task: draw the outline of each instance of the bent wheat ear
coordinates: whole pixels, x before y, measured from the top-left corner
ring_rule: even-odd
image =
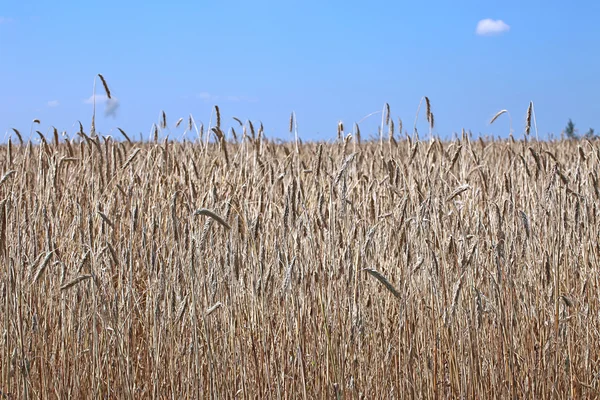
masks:
[[[221,302],[218,302],[206,310],[205,315],[205,316],[209,316],[210,315],[223,306]]]
[[[23,141],[22,137],[20,133],[16,128],[12,128],[12,129],[17,136],[19,140],[21,146],[22,144],[23,146]]]
[[[509,112],[505,109],[504,109],[502,110],[501,110],[494,115],[490,121],[489,124],[493,124],[495,120],[499,118],[502,114]]]
[[[470,185],[466,184],[464,184],[455,189],[451,194],[446,200],[446,201],[450,201],[462,193],[469,189],[470,189]]]
[[[17,171],[14,170],[9,170],[4,174],[0,180],[0,186],[12,175]]]
[[[140,150],[139,148],[138,148],[134,150],[134,151],[129,157],[126,161],[122,168],[122,169],[126,169],[133,160],[136,157]]]
[[[401,295],[385,277],[377,271],[373,269],[365,268],[362,270],[368,273],[375,278],[385,286],[396,298],[401,299]]]
[[[52,256],[54,252],[52,251],[50,252],[49,252],[40,265],[33,279],[33,283],[35,283],[39,280],[46,268],[50,259]]]
[[[72,287],[80,283],[81,282],[86,280],[92,277],[91,273],[87,275],[83,275],[78,277],[64,285],[60,287],[60,290],[63,291],[67,290]]]
[[[112,99],[111,94],[111,93],[108,86],[106,81],[102,74],[98,74],[98,76],[100,79],[102,83],[105,90],[106,94],[108,98],[108,99]]]
[[[210,210],[204,208],[196,210],[194,214],[195,215],[202,215],[207,216],[213,219],[228,230],[231,229],[230,225],[220,216],[214,212]]]
[[[103,221],[107,224],[112,228],[114,229],[114,225],[110,220],[107,215],[102,212],[98,211],[97,213],[99,214]]]
[[[36,132],[40,138],[43,144],[47,145],[47,142],[45,137],[42,132],[38,131],[36,131]]]
[[[123,129],[117,127],[117,128],[120,132],[131,145],[132,143],[132,142],[126,133]]]

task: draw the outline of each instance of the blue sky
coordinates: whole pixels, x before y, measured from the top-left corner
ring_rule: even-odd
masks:
[[[184,130],[172,128],[177,119],[192,113],[198,123],[209,124],[213,104],[219,104],[225,126],[234,126],[231,116],[263,122],[267,137],[291,138],[287,130],[290,112],[296,112],[300,137],[306,140],[335,139],[337,122],[342,119],[347,131],[367,114],[381,109],[388,101],[394,118],[402,118],[405,129],[411,131],[420,97],[429,96],[436,122],[434,134],[448,138],[465,127],[476,134],[508,135],[509,123],[505,115],[491,126],[487,122],[499,110],[508,109],[512,116],[514,135],[521,137],[528,103],[533,100],[541,139],[551,132],[558,136],[571,117],[582,134],[591,126],[600,131],[600,79],[597,75],[600,58],[600,25],[595,21],[600,12],[599,2],[584,0],[577,2],[541,1],[453,1],[403,2],[382,0],[377,2],[337,1],[184,1],[160,2],[146,1],[60,2],[3,0],[0,4],[0,139],[13,126],[28,135],[33,118],[40,118],[43,133],[55,126],[73,136],[77,119],[89,128],[93,79],[98,72],[103,74],[120,105],[115,115],[104,116],[104,102],[98,106],[97,128],[102,134],[120,135],[113,128],[121,127],[132,136],[149,135],[152,124],[158,121],[161,110],[166,112],[173,137],[180,137]],[[375,132],[382,116],[376,115],[360,124],[363,138]],[[496,34],[478,35],[476,31],[480,20],[492,19],[482,27],[499,28]],[[418,127],[422,137],[427,135],[423,117]]]

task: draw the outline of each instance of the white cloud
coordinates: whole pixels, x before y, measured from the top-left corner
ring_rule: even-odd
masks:
[[[8,23],[12,22],[12,19],[7,17],[0,16],[0,24]]]
[[[476,34],[481,36],[485,36],[498,35],[502,33],[506,32],[510,30],[510,26],[501,20],[483,19],[478,22],[476,29]]]
[[[224,98],[228,101],[233,102],[249,102],[251,103],[256,102],[259,100],[257,98],[244,96],[227,96]]]
[[[106,95],[102,94],[98,94],[96,95],[95,96],[96,104],[103,102],[105,102],[109,99],[108,98]],[[86,98],[83,102],[86,104],[93,104],[94,102],[94,94],[87,99]]]
[[[118,109],[119,109],[120,105],[120,104],[119,100],[113,97],[113,98],[107,100],[104,115],[105,113],[105,117],[111,117],[116,118]]]
[[[95,94],[96,105],[103,103],[105,104],[105,108],[104,113],[105,117],[111,117],[115,118],[117,116],[117,112],[120,106],[120,101],[113,96],[110,100],[106,95],[102,94]],[[94,94],[87,99],[83,100],[84,104],[94,104]]]
[[[202,92],[197,95],[197,98],[201,99],[205,101],[216,100],[218,96],[214,96],[207,92]]]
[[[60,104],[58,100],[52,100],[47,102],[47,106],[53,108],[58,107]]]

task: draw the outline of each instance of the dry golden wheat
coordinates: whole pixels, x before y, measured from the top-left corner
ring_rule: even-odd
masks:
[[[419,141],[415,134],[405,136],[399,119],[395,127],[387,104],[380,129],[388,129],[390,146],[381,148],[380,137],[360,142],[360,121],[338,141],[317,143],[294,141],[280,143],[265,137],[265,127],[233,118],[241,142],[230,140],[224,119],[206,131],[188,116],[187,130],[198,129],[194,141],[137,141],[120,130],[124,142],[83,132],[81,124],[76,139],[47,142],[45,138],[23,144],[13,139],[2,147],[0,189],[0,389],[14,398],[390,398],[597,398],[596,360],[600,359],[600,323],[593,310],[600,309],[598,273],[598,239],[600,232],[599,142],[580,141],[473,140],[466,130],[454,140]],[[154,125],[149,138],[160,133],[160,121]],[[531,126],[535,127],[535,112],[531,106]]]

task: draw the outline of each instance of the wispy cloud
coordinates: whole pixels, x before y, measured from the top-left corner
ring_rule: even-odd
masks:
[[[227,101],[232,102],[248,102],[253,103],[258,101],[258,99],[254,97],[240,96],[226,96],[223,98]]]
[[[47,102],[47,106],[53,108],[58,107],[60,104],[58,100],[52,100]]]
[[[104,113],[105,117],[109,117],[116,118],[117,116],[117,112],[120,106],[120,101],[116,98],[107,99],[105,111]]]
[[[7,17],[0,16],[0,24],[3,24],[12,22],[12,19]]]
[[[476,29],[476,34],[482,36],[488,36],[497,35],[501,34],[510,30],[510,26],[501,20],[483,19],[478,22]]]
[[[207,92],[200,92],[196,97],[200,99],[208,102],[209,101],[216,99],[216,96],[214,96]]]
[[[219,95],[215,95],[208,92],[201,92],[196,95],[197,98],[202,100],[205,102],[215,102],[219,101],[226,102],[246,102],[253,103],[258,101],[258,99],[254,97],[242,96],[235,96],[229,95],[225,96]]]
[[[104,113],[105,117],[111,117],[116,118],[118,110],[120,106],[120,101],[113,96],[110,100],[106,95],[102,94],[95,95],[96,104],[105,103],[105,108]],[[83,101],[86,104],[94,104],[94,95],[93,95]]]
[[[105,102],[109,99],[108,98],[106,95],[102,94],[96,94],[95,97],[96,104],[103,103],[101,102]],[[94,102],[94,95],[93,95],[88,98],[82,101],[86,104],[93,104]]]

